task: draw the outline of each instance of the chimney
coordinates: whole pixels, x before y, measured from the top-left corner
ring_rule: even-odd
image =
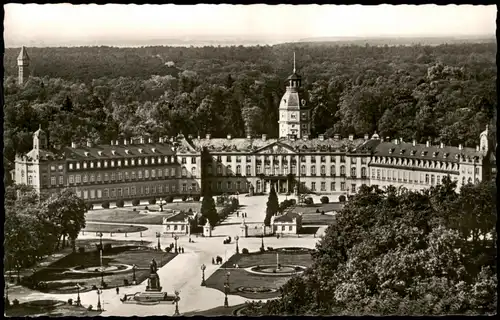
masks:
[[[353,141],[354,139],[354,135],[350,134],[348,138],[349,138],[349,141]]]
[[[463,145],[462,144],[458,144],[460,145],[458,146],[459,150],[463,150]]]
[[[86,143],[87,147],[90,147],[88,148],[92,147],[92,142],[89,140],[88,139]]]
[[[228,140],[231,140],[232,137],[231,134],[228,134],[227,137]]]
[[[71,148],[75,149],[76,147],[77,149],[77,144],[75,142],[71,142]]]
[[[262,134],[262,141],[266,141],[267,139],[267,134]]]
[[[444,148],[444,144],[442,141],[440,144],[440,148],[443,149]]]
[[[416,145],[416,141],[417,140],[413,139],[412,144],[415,148]]]
[[[211,139],[211,134],[206,134],[206,139],[209,140]]]
[[[369,140],[369,135],[367,134],[364,135],[364,140]]]
[[[322,134],[321,133],[318,137],[320,141],[324,141],[324,135]]]
[[[426,146],[427,148],[430,147],[430,141],[426,141]]]
[[[141,136],[139,140],[140,140],[140,144],[144,144],[144,140],[145,142],[144,137]]]
[[[339,140],[340,139],[340,135],[339,134],[335,134],[334,136],[334,140]]]

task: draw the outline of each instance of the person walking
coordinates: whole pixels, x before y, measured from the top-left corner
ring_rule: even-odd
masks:
[[[116,294],[119,295],[119,287],[116,287]]]

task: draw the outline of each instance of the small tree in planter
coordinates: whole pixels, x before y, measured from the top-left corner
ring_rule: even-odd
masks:
[[[339,198],[339,202],[345,202],[346,200],[346,196],[344,195],[340,195]]]
[[[193,201],[200,201],[201,198],[200,195],[194,195],[193,197]]]
[[[306,197],[304,201],[305,204],[308,205],[313,205],[314,203],[313,199],[311,198],[313,197]]]
[[[101,205],[103,209],[108,209],[110,207],[110,203],[108,201],[104,201]]]
[[[242,254],[249,254],[249,250],[247,248],[243,248],[242,250]]]
[[[85,202],[85,206],[87,210],[92,210],[93,208],[93,204],[87,202],[86,204]]]
[[[182,197],[182,201],[185,202],[186,202],[188,197],[185,195],[183,196]]]
[[[139,206],[140,204],[140,200],[138,199],[133,199],[132,201],[132,205],[135,206]]]
[[[156,198],[152,197],[154,198],[149,199],[149,204],[152,205],[156,204]]]
[[[123,208],[124,206],[124,200],[122,199],[120,199],[116,201],[116,206],[120,208]]]
[[[320,202],[324,204],[328,204],[329,202],[329,198],[326,196],[324,196],[320,198]]]
[[[168,203],[172,203],[174,199],[174,197],[172,196],[167,196],[165,199],[166,202]]]

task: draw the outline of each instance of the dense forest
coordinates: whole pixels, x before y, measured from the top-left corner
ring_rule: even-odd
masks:
[[[326,231],[312,255],[313,265],[301,275],[292,278],[281,289],[281,297],[264,303],[250,302],[245,312],[250,315],[395,315],[481,315],[497,313],[496,214],[496,184],[488,180],[475,185],[462,186],[460,193],[456,193],[456,184],[448,177],[443,180],[443,184],[420,192],[414,192],[392,186],[383,191],[376,186],[361,186],[358,193],[353,196]]]
[[[200,135],[210,133],[215,137],[257,135],[264,133],[276,137],[278,104],[285,89],[285,79],[292,73],[293,53],[296,52],[298,72],[303,78],[302,94],[312,112],[312,136],[322,133],[361,136],[376,131],[383,136],[456,145],[477,146],[479,134],[489,122],[496,131],[496,43],[488,43],[429,46],[341,46],[329,44],[304,43],[246,47],[156,47],[126,48],[106,47],[28,48],[32,78],[21,87],[17,85],[16,59],[20,48],[5,50],[4,109],[4,155],[12,161],[16,152],[25,152],[31,148],[31,133],[41,125],[45,128],[53,145],[69,145],[71,141],[90,139],[101,142],[141,135],[172,136],[178,133]]]

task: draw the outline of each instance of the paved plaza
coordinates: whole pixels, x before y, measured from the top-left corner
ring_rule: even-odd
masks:
[[[243,219],[232,213],[222,224],[215,227],[211,238],[198,237],[192,236],[193,243],[188,243],[188,236],[181,236],[178,241],[178,245],[184,247],[185,253],[178,255],[157,271],[164,292],[171,294],[177,289],[180,293],[179,309],[181,313],[205,310],[224,305],[224,294],[217,290],[201,286],[201,265],[206,264],[205,276],[206,280],[222,265],[212,265],[212,258],[218,255],[226,260],[235,253],[235,241],[227,245],[223,245],[223,240],[227,235],[233,238],[241,233],[240,228]],[[104,309],[103,316],[124,316],[173,315],[176,305],[165,304],[151,305],[124,304],[119,300],[125,294],[131,294],[144,291],[148,280],[135,286],[121,287],[119,296],[114,288],[105,290],[101,296],[101,302]],[[267,196],[257,196],[251,197],[239,196],[241,211],[247,212],[246,222],[250,228],[262,225],[265,214]],[[272,237],[263,238],[265,247],[297,247],[314,248],[316,243],[319,239],[309,235],[305,236],[280,238]],[[162,225],[143,225],[149,229],[142,232],[142,239],[139,232],[125,234],[113,234],[112,240],[140,240],[151,241],[152,247],[157,244],[156,232],[163,231]],[[17,298],[21,302],[39,299],[54,299],[66,301],[70,298],[76,299],[76,294],[49,294],[27,290],[21,295],[11,294],[11,299]],[[239,249],[246,248],[251,252],[258,251],[261,245],[261,238],[239,238]],[[95,291],[80,293],[83,306],[93,305],[94,310],[97,304],[97,295]],[[229,305],[242,304],[249,299],[234,295],[229,295]],[[164,234],[160,241],[162,248],[174,242],[173,238]],[[88,239],[97,238],[95,233],[80,234],[79,239]],[[286,196],[279,196],[279,201],[283,201]],[[108,238],[109,234],[104,233],[103,238]],[[143,263],[148,264],[149,260]]]

